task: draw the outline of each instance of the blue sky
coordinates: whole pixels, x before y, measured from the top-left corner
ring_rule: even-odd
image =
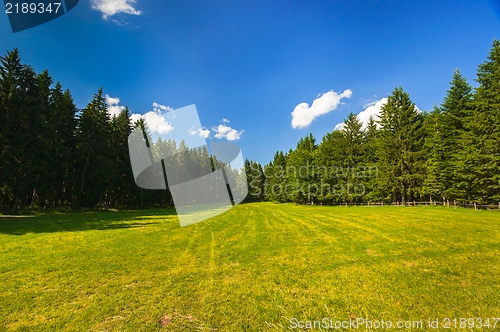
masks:
[[[264,1],[218,1],[214,2],[130,0],[81,0],[76,8],[54,21],[22,32],[12,33],[5,13],[0,16],[0,53],[19,47],[22,61],[41,71],[47,68],[54,79],[70,89],[78,107],[84,108],[101,86],[116,106],[127,105],[133,113],[144,114],[163,105],[175,109],[195,103],[208,140],[231,139],[242,147],[244,157],[266,163],[272,158],[276,150],[287,150],[294,147],[300,138],[312,132],[319,141],[351,112],[358,114],[367,108],[373,113],[396,86],[402,86],[421,110],[427,110],[442,102],[454,69],[458,67],[473,85],[477,66],[485,60],[494,38],[500,38],[500,4],[492,0],[456,1]]]

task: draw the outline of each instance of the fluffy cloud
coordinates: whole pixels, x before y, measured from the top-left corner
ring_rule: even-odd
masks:
[[[143,119],[147,125],[151,133],[166,134],[173,130],[174,128],[165,118],[161,113],[162,110],[169,111],[173,108],[155,103],[153,103],[153,110],[141,115],[142,114],[132,114],[130,117],[131,122],[134,123],[139,120]],[[117,97],[112,99],[118,99]]]
[[[173,111],[173,109],[171,107],[159,104],[155,102],[153,102],[153,110],[158,113],[161,113],[161,111],[167,112],[168,111]]]
[[[166,134],[174,130],[173,124],[169,123],[163,113],[174,111],[171,107],[152,102],[153,110],[143,114],[139,114],[135,113],[130,116],[131,124],[141,119],[144,120],[152,134]],[[238,131],[224,124],[221,124],[217,127],[213,127],[212,129],[215,133],[215,138],[225,138],[230,141],[239,139],[244,131],[242,130]],[[126,107],[122,106],[119,106],[120,99],[111,97],[106,94],[106,102],[108,105],[108,111],[111,115],[118,114]],[[196,129],[193,127],[187,132],[191,135],[198,135],[206,139],[211,135],[211,130],[203,127]],[[227,123],[231,122],[227,118],[223,118],[221,122]],[[171,112],[169,117],[176,117]]]
[[[122,110],[123,111],[125,108],[125,106],[120,106],[118,105],[120,100],[119,98],[113,98],[106,94],[105,98],[107,105],[107,110],[110,116],[118,116]]]
[[[206,138],[208,138],[210,134],[210,130],[208,129],[198,129],[198,133],[201,137]]]
[[[244,131],[242,130],[238,131],[224,124],[221,124],[217,127],[213,127],[213,131],[216,132],[215,137],[218,138],[225,138],[230,141],[236,140],[240,139],[241,136]]]
[[[198,134],[200,136],[206,139],[207,138],[208,138],[211,132],[209,129],[200,128],[197,130],[188,130],[189,134],[194,135]]]
[[[141,114],[133,113],[135,114],[131,114],[130,119],[132,124],[133,124],[142,118],[142,115]]]
[[[364,106],[366,108],[358,114],[357,117],[361,123],[364,130],[367,127],[370,117],[373,117],[374,120],[378,120],[381,110],[382,106],[386,104],[388,99],[389,98],[382,98],[382,99],[372,102]],[[344,123],[340,123],[336,125],[334,129],[337,130],[342,129],[344,125]]]
[[[379,120],[380,115],[382,106],[386,104],[389,99],[385,97],[381,99],[370,103],[364,106],[366,108],[357,115],[358,120],[361,122],[363,130],[364,128],[365,130],[369,122],[371,116],[375,121]],[[344,128],[344,123],[338,123],[334,129],[337,130]],[[416,110],[420,113],[422,111],[415,105]]]
[[[157,112],[153,111],[148,111],[150,112],[145,113],[142,117],[146,123],[151,132],[151,133],[166,134],[173,130],[175,128],[168,122],[167,122],[163,116]]]
[[[341,102],[341,98],[350,98],[352,94],[352,90],[348,89],[341,93],[337,93],[332,90],[323,94],[313,101],[312,105],[310,106],[306,103],[301,103],[296,106],[292,113],[292,124],[291,122],[293,128],[304,128],[310,125],[314,119],[324,114],[326,114],[336,109]]]
[[[136,0],[91,0],[91,5],[93,9],[98,10],[103,13],[103,18],[107,19],[110,16],[114,15],[118,13],[123,13],[135,15],[139,15],[142,13],[134,8]]]

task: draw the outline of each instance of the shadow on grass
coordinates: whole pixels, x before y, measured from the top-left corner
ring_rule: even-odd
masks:
[[[19,216],[0,216],[0,234],[17,235],[22,235],[30,233],[40,233],[69,232],[95,230],[110,230],[146,227],[157,224],[166,220],[178,222],[176,216],[176,212],[174,208],[166,208],[164,209],[121,211],[78,212],[46,214],[33,216],[34,215]]]

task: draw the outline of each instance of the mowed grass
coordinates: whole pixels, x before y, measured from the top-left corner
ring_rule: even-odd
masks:
[[[173,209],[134,211],[53,214],[30,217],[0,217],[0,330],[27,331],[245,331],[286,330],[290,328],[290,319],[317,320],[324,318],[345,320],[352,316],[382,320],[426,320],[430,318],[483,318],[500,317],[500,213],[440,207],[341,207],[297,206],[290,204],[257,203],[240,205],[222,215],[181,229]]]

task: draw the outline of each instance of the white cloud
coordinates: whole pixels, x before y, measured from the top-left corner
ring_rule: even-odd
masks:
[[[365,109],[358,114],[357,115],[358,120],[361,122],[363,129],[366,129],[371,116],[375,121],[379,120],[379,114],[380,116],[382,106],[386,104],[388,100],[386,97],[379,100],[369,103],[365,105]],[[333,130],[341,130],[344,126],[344,122],[337,124]]]
[[[98,10],[103,14],[103,18],[107,19],[110,16],[114,15],[118,13],[123,13],[135,15],[139,15],[142,13],[134,8],[136,0],[91,0],[91,5],[93,9]]]
[[[141,114],[133,113],[135,114],[131,114],[130,119],[132,124],[133,124],[142,118],[142,115]]]
[[[113,98],[106,94],[105,98],[107,105],[107,110],[108,114],[112,117],[114,116],[118,116],[125,108],[125,106],[122,106],[118,105],[118,104],[120,100],[119,98]]]
[[[365,105],[365,109],[358,114],[357,115],[358,120],[361,122],[363,129],[366,129],[369,122],[370,116],[376,121],[380,119],[381,110],[382,106],[386,104],[389,98],[385,97],[379,100],[374,101]],[[339,123],[335,126],[334,130],[338,130],[344,128],[344,123]],[[421,112],[419,108],[415,105],[417,112]]]
[[[172,108],[168,106],[162,105],[155,102],[153,102],[153,108],[155,112],[160,113],[161,113],[161,111],[167,112],[168,111],[173,111],[173,108]]]
[[[313,101],[312,105],[310,106],[306,103],[301,103],[296,106],[292,113],[292,124],[291,122],[293,128],[304,128],[310,125],[314,119],[324,114],[326,114],[336,109],[341,102],[341,98],[350,98],[352,94],[352,90],[348,89],[341,93],[337,93],[332,90],[323,94]]]
[[[221,118],[223,119],[221,121],[225,123],[229,123],[230,122],[229,119],[225,118]]]
[[[142,115],[142,117],[146,123],[151,132],[151,133],[166,134],[173,130],[175,128],[168,122],[167,122],[163,116],[154,111],[150,111]]]
[[[210,134],[210,130],[208,129],[198,129],[198,132],[200,136],[204,138],[208,138]]]
[[[111,97],[107,94],[106,93],[105,100],[106,98],[106,103],[109,105],[117,105],[119,103],[120,99],[118,98],[113,98]]]
[[[216,132],[215,137],[218,138],[225,138],[230,141],[240,139],[241,136],[244,131],[242,130],[238,131],[226,125],[222,124],[221,124],[217,127],[213,127],[214,132]]]
[[[202,137],[204,138],[208,138],[211,132],[210,130],[205,128],[206,129],[200,128],[196,130],[191,129],[187,131],[189,132],[188,133],[193,136],[197,134]]]
[[[174,128],[171,123],[168,122],[162,114],[162,111],[170,111],[174,110],[170,107],[153,102],[153,111],[150,111],[144,114],[139,114],[135,113],[130,116],[131,123],[134,123],[139,120],[143,119],[148,127],[148,128],[152,134],[156,133],[161,134],[166,134],[172,131]]]

